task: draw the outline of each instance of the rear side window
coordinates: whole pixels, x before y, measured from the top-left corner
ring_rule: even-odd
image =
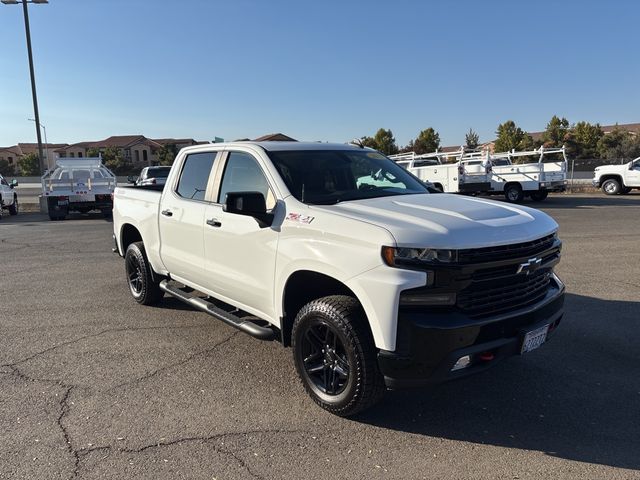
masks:
[[[205,199],[205,194],[210,173],[215,160],[216,152],[193,153],[186,157],[178,184],[176,191],[177,194],[184,198],[202,201]]]

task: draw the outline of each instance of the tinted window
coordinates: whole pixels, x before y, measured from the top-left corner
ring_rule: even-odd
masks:
[[[216,156],[216,152],[193,153],[186,157],[176,192],[180,196],[188,199],[199,200],[204,200],[207,185],[210,173]]]
[[[224,203],[226,198],[226,194],[230,192],[256,191],[262,193],[265,197],[267,209],[272,209],[276,201],[270,190],[269,185],[260,167],[256,161],[251,155],[240,152],[230,152],[223,176],[219,196],[219,203]]]
[[[157,178],[165,178],[169,175],[170,168],[150,168],[147,175],[148,177]]]

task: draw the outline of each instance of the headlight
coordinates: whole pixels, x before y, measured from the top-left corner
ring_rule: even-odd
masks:
[[[457,260],[457,250],[446,250],[423,248],[406,248],[402,247],[398,248],[385,246],[382,249],[382,257],[386,264],[393,267],[406,266],[411,266],[415,267],[432,265],[442,263],[451,263]]]

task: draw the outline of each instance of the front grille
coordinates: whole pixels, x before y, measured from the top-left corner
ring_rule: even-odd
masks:
[[[489,282],[473,282],[458,294],[457,301],[457,307],[465,313],[473,317],[479,317],[491,314],[491,315],[526,306],[535,303],[544,297],[548,289],[551,273],[551,269],[543,269],[528,275],[522,275],[504,277],[498,280]]]
[[[465,264],[490,262],[530,256],[533,256],[550,248],[555,242],[554,234],[552,234],[533,241],[515,244],[481,248],[458,250],[458,262]]]

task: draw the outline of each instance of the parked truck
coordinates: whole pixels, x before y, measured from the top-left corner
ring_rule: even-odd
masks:
[[[564,286],[554,271],[562,250],[555,221],[538,210],[458,195],[434,194],[417,178],[375,150],[348,145],[292,142],[240,142],[186,147],[178,154],[164,186],[131,186],[115,188],[113,250],[124,258],[125,280],[136,303],[154,305],[168,294],[258,339],[275,340],[292,349],[293,361],[304,388],[317,404],[336,415],[350,416],[374,404],[389,389],[428,385],[482,371],[509,356],[527,353],[541,346],[556,330],[563,316]]]
[[[10,182],[0,174],[0,219],[2,218],[4,210],[8,211],[10,215],[17,215],[19,208],[18,196],[14,188],[18,186],[18,181],[14,179]]]
[[[565,147],[559,148],[541,148],[528,151],[496,153],[490,155],[491,171],[491,194],[503,194],[508,202],[519,203],[527,196],[536,201],[544,201],[550,192],[561,192],[566,190],[567,184],[568,161],[566,155]],[[526,163],[515,163],[516,158],[535,158],[537,161]]]
[[[57,159],[55,170],[46,172],[42,177],[42,196],[46,199],[48,214],[51,220],[64,220],[70,211],[86,213],[92,210],[100,210],[105,217],[110,217],[112,213],[113,193],[117,184],[116,176],[102,162],[100,157],[93,158],[87,157],[75,159]]]
[[[630,162],[620,165],[606,165],[596,167],[594,171],[593,185],[597,188],[601,188],[606,195],[627,194],[633,189],[640,189],[640,156]]]
[[[464,193],[473,194],[486,193],[491,189],[490,176],[491,167],[488,158],[466,157],[465,149],[461,147],[457,152],[436,152],[424,154],[417,154],[413,152],[391,155],[390,158],[423,181],[431,183],[436,188],[446,193]],[[455,162],[446,161],[453,158]]]

